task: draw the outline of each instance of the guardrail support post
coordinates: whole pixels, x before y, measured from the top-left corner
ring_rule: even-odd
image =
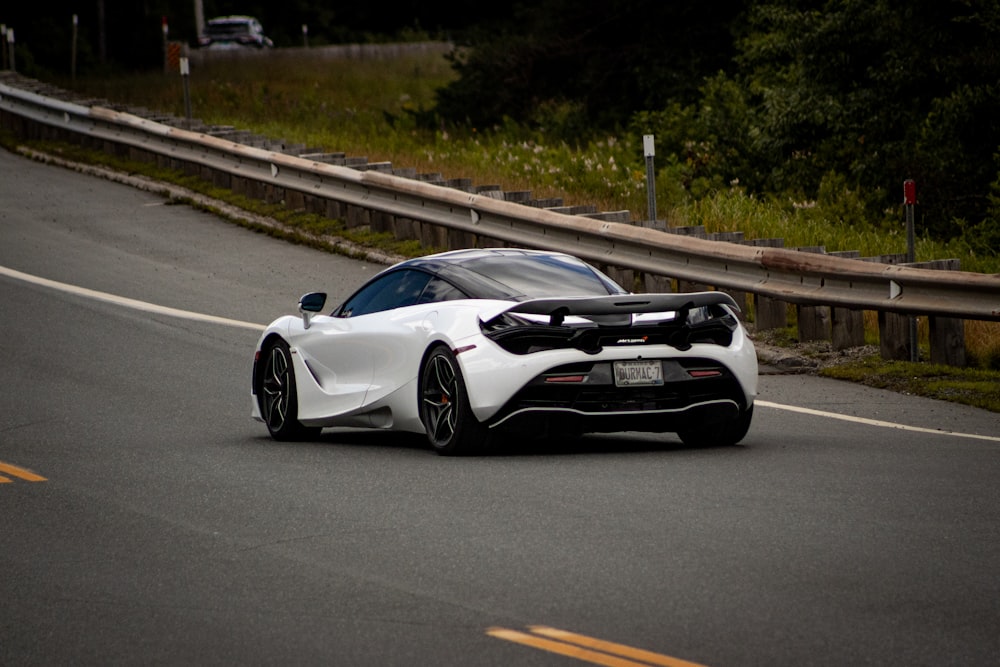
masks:
[[[644,288],[647,293],[670,293],[674,292],[673,283],[672,279],[664,276],[646,273],[644,276]]]
[[[933,363],[959,367],[965,367],[967,362],[964,327],[964,320],[955,318],[929,317],[930,360]]]
[[[788,304],[769,297],[753,293],[754,323],[756,331],[763,331],[773,329],[785,329],[788,325]],[[784,240],[780,238],[766,238],[744,241],[742,244],[757,247],[763,247],[780,248],[784,247]]]
[[[864,319],[864,310],[835,307],[830,307],[830,337],[832,348],[837,351],[862,346],[865,342]],[[828,255],[860,260],[860,251],[834,251],[827,253]]]
[[[959,367],[967,366],[964,326],[964,319],[931,316],[928,318],[929,332],[930,362],[934,363]],[[938,270],[949,270],[956,271],[960,270],[960,259],[948,259],[916,263],[914,267]]]
[[[880,311],[878,315],[878,322],[880,341],[880,350],[881,358],[887,360],[894,360],[907,361],[911,359],[912,355],[909,333],[909,323],[910,317],[895,313]]]
[[[803,342],[814,341],[826,341],[831,339],[831,315],[829,306],[809,306],[797,305],[798,339]]]
[[[788,325],[788,303],[757,294],[754,297],[755,325],[755,329],[759,331],[774,329],[785,329]]]
[[[798,337],[799,341],[825,341],[831,339],[831,316],[829,307],[820,305],[796,305]],[[822,255],[826,254],[825,247],[820,246],[794,248],[798,251]]]
[[[839,308],[831,308],[831,343],[834,350],[841,350],[863,346],[865,342],[864,319],[864,311],[855,309]]]

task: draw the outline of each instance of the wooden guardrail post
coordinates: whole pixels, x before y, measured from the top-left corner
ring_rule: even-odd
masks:
[[[964,328],[964,320],[955,318],[928,316],[929,332],[930,360],[933,363],[963,367],[967,364]],[[960,271],[960,259],[943,259],[906,265],[918,268],[927,268],[937,270]]]
[[[830,307],[830,337],[832,348],[837,351],[864,345],[865,340],[864,319],[864,310],[838,307]],[[860,251],[836,251],[828,253],[829,255],[856,259],[860,258]]]
[[[878,320],[880,356],[884,360],[910,360],[909,334],[909,316],[883,311],[879,311],[877,315]],[[901,253],[861,258],[862,261],[894,265],[900,265],[906,263],[906,253]]]
[[[796,305],[798,339],[803,342],[831,340],[831,315],[829,306],[821,305]],[[820,246],[793,248],[800,252],[819,254],[826,254],[825,247]]]
[[[944,318],[931,316],[928,320],[929,324],[930,358],[932,363],[961,367],[966,367],[967,361],[964,327],[964,320],[953,318]]]
[[[689,226],[669,227],[666,231],[671,234],[697,238],[707,239],[708,235],[704,226]],[[707,290],[708,286],[702,283],[692,281],[677,279],[677,292],[681,293],[688,292],[698,292]]]
[[[776,329],[785,329],[788,325],[788,303],[755,293],[753,297],[755,330],[762,331]],[[780,238],[769,238],[765,239],[754,239],[743,243],[747,245],[758,247],[784,248],[784,240]]]
[[[929,317],[930,360],[934,363],[956,366],[963,366],[967,363],[964,332],[964,321],[958,318],[940,317]],[[914,358],[911,342],[909,316],[893,313],[879,312],[880,353],[883,359],[908,361]],[[885,262],[910,267],[937,270],[960,270],[960,259],[937,260],[926,262],[908,263],[899,260],[906,255],[896,255],[879,258]]]
[[[643,282],[644,288],[647,293],[670,293],[674,292],[673,281],[671,278],[664,276],[647,273],[643,277]]]
[[[748,295],[747,291],[728,288],[717,288],[718,290],[728,294],[732,297],[737,304],[739,308],[737,315],[740,320],[745,322],[747,318],[748,312],[747,306],[748,300]],[[711,233],[707,235],[708,239],[720,242],[724,242],[740,244],[744,243],[744,232],[740,231],[733,231],[731,232],[721,232]]]

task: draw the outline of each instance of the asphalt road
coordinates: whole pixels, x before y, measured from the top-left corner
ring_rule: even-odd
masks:
[[[0,665],[101,664],[570,665],[576,664],[831,665],[995,665],[1000,648],[1000,415],[806,376],[763,375],[755,424],[741,447],[687,449],[672,435],[616,435],[534,445],[511,443],[496,456],[461,459],[437,457],[417,438],[365,431],[327,430],[316,443],[278,444],[249,415],[250,356],[259,325],[293,309],[299,294],[321,288],[336,302],[381,267],[275,241],[149,194],[0,152],[0,654]],[[11,275],[9,270],[161,306],[232,319],[218,324],[146,311]],[[564,637],[551,645],[539,625],[623,645],[570,649]],[[875,420],[913,427],[910,431],[858,420]]]

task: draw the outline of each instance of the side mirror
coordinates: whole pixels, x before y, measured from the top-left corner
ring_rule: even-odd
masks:
[[[320,292],[304,294],[299,301],[299,311],[302,316],[304,328],[307,329],[311,326],[311,320],[314,314],[319,312],[323,309],[328,294]]]

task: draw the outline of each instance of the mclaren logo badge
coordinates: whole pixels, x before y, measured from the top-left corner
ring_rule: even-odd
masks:
[[[616,344],[620,345],[631,344],[643,344],[648,342],[648,336],[643,336],[638,338],[622,338],[618,340]]]

